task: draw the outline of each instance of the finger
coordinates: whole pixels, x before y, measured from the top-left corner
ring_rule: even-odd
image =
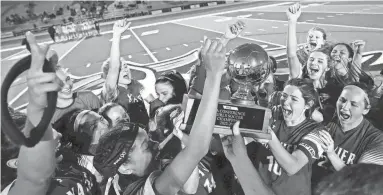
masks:
[[[125,27],[125,30],[129,28],[131,24],[131,22],[128,22]]]
[[[202,49],[202,55],[206,55],[206,53],[207,53],[209,49],[211,44],[212,44],[212,41],[211,40],[204,37],[205,38],[204,45]]]
[[[240,122],[241,121],[238,121],[234,124],[233,128],[233,132],[234,136],[240,136],[241,135],[240,132],[239,128]]]
[[[328,136],[322,133],[320,133],[320,138],[321,136],[322,140],[326,142],[326,146],[327,145],[332,141],[328,138],[330,137],[326,137]]]
[[[32,52],[33,51],[37,51],[38,49],[38,45],[34,35],[29,31],[26,34],[26,38],[30,46]]]
[[[292,7],[292,11],[295,15],[296,9],[296,5],[295,3]]]
[[[44,94],[48,92],[59,91],[61,90],[61,86],[57,83],[43,83],[45,84],[35,85],[33,92],[37,94],[35,95],[40,95]]]
[[[220,42],[219,42],[215,50],[215,53],[221,53],[221,52],[223,48],[223,44]]]
[[[218,44],[218,42],[219,41],[213,40],[208,50],[209,53],[213,53],[215,51]]]
[[[323,144],[321,144],[321,146],[326,152],[328,148],[328,147]]]
[[[33,84],[40,84],[50,82],[54,82],[56,78],[56,74],[54,73],[41,73],[43,74],[39,74],[32,76],[34,77],[28,77],[27,80],[28,78],[28,83]]]
[[[40,47],[44,55],[46,56],[47,52],[48,53],[50,46],[49,44],[42,44]]]

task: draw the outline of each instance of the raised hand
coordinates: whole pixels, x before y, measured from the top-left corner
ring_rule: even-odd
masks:
[[[296,22],[300,16],[301,14],[301,7],[300,3],[295,3],[295,4],[290,6],[288,10],[286,12],[287,16],[289,21],[294,21]]]
[[[362,54],[363,53],[366,42],[362,40],[356,40],[352,42],[351,45],[353,49],[354,53],[358,54]]]
[[[232,161],[247,155],[247,151],[244,140],[240,133],[239,126],[239,121],[235,123],[233,127],[233,135],[221,137],[222,144],[225,155],[228,159],[230,161]]]
[[[31,32],[27,32],[26,35],[27,41],[29,42],[31,49],[31,55],[32,59],[31,62],[31,66],[27,74],[28,96],[29,103],[27,109],[28,117],[35,126],[40,120],[45,107],[47,106],[47,92],[55,91],[59,91],[63,85],[62,81],[59,79],[55,73],[43,73],[43,67],[47,52],[49,47],[46,45],[40,46],[38,45],[34,36]]]
[[[245,26],[245,24],[244,22],[239,20],[240,21],[238,21],[234,24],[229,25],[227,26],[224,34],[224,38],[229,40],[232,39],[233,39],[240,35],[240,33],[244,30]]]
[[[128,29],[129,29],[129,28],[131,24],[132,23],[128,21],[128,19],[124,18],[126,19],[122,19],[115,22],[113,28],[113,34],[116,35],[120,35]]]
[[[214,74],[221,77],[225,67],[225,61],[226,49],[223,45],[219,40],[215,40],[205,39],[204,44],[201,50],[202,62],[205,67],[208,74]]]
[[[322,142],[322,147],[327,154],[334,152],[334,142],[330,134],[325,130],[321,130],[320,132],[319,130],[320,138],[322,139],[323,143]]]

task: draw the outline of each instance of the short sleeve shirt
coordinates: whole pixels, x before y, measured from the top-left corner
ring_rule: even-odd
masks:
[[[139,123],[146,126],[148,124],[149,120],[148,112],[147,111],[144,103],[140,93],[143,88],[142,84],[135,80],[131,80],[133,81],[125,88],[121,86],[119,86],[109,94],[105,94],[105,87],[103,90],[102,95],[102,99],[104,103],[110,102],[114,102],[119,104],[124,107],[127,112],[128,113],[131,120],[133,122]]]
[[[86,169],[78,165],[73,164],[65,167],[66,168],[60,168],[56,169],[55,175],[52,179],[49,187],[47,191],[46,195],[102,195],[99,187],[94,176]],[[1,195],[8,195],[9,191],[13,186],[15,182],[13,182],[2,191]]]
[[[252,143],[248,145],[248,153],[250,158],[253,162],[265,184],[271,187],[276,194],[303,194],[301,195],[311,194],[311,163],[313,162],[321,156],[323,151],[317,142],[312,143],[308,140],[314,139],[318,141],[321,139],[315,134],[309,134],[316,129],[318,129],[323,126],[310,119],[307,119],[298,125],[293,127],[288,127],[283,120],[278,121],[274,121],[271,127],[279,139],[286,150],[290,153],[294,152],[297,149],[301,150],[308,158],[309,162],[294,175],[290,176],[287,173],[279,164],[268,146],[258,143]]]
[[[353,129],[346,132],[343,132],[340,125],[337,120],[335,120],[327,125],[328,130],[334,141],[335,152],[339,157],[346,165],[350,165],[360,163],[358,162],[377,164],[383,165],[383,132],[374,127],[368,120],[364,119],[357,127]],[[325,176],[336,171],[327,157],[328,156],[322,156],[314,165],[316,172],[313,171],[313,177],[315,180],[319,180]]]
[[[52,118],[51,123],[53,123],[60,119],[63,115],[71,111],[78,109],[92,110],[97,109],[101,107],[101,103],[100,100],[93,92],[89,91],[82,91],[73,94],[74,96],[74,102],[69,106],[65,108],[56,108],[55,112]]]

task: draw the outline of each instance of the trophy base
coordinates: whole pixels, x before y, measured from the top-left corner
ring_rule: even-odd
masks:
[[[256,105],[254,101],[245,100],[241,99],[232,99],[231,101],[227,100],[220,100],[218,104],[215,125],[213,133],[217,134],[228,135],[232,135],[232,126],[238,121],[240,121],[239,129],[244,137],[250,137],[260,139],[271,139],[271,135],[268,131],[269,124],[269,120],[271,116],[271,110],[267,108]],[[192,125],[193,125],[196,114],[199,107],[200,99],[186,95],[185,94],[183,104],[183,109],[185,113],[185,117],[183,123],[186,127],[186,129],[190,130]]]
[[[271,134],[263,131],[255,131],[250,129],[246,129],[240,128],[241,135],[244,137],[248,137],[256,139],[262,139],[271,140]],[[232,131],[230,128],[215,126],[214,129],[213,133],[215,134],[226,135],[233,135]]]
[[[256,105],[254,100],[248,100],[236,98],[231,98],[231,103],[238,105],[245,105],[249,106]]]

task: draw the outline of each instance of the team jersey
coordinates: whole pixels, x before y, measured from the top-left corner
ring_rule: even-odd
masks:
[[[323,150],[320,144],[321,143],[317,129],[323,128],[322,125],[310,119],[307,119],[298,125],[293,127],[288,127],[283,120],[277,120],[272,123],[271,127],[282,144],[289,153],[291,153],[296,150],[301,150],[307,157],[309,161],[306,165],[301,168],[298,172],[291,176],[288,176],[287,172],[280,166],[267,144],[261,144],[257,142],[253,142],[247,145],[249,157],[253,162],[265,184],[271,188],[278,195],[286,194],[303,195],[311,194],[311,164],[322,155]]]
[[[76,164],[70,164],[72,165],[64,164],[59,164],[52,179],[49,187],[47,191],[46,195],[101,195],[101,192],[94,176],[86,169]],[[15,182],[13,182],[2,191],[1,195],[7,195],[10,189],[14,186]]]
[[[133,80],[126,88],[121,86],[117,86],[115,90],[113,90],[107,94],[105,88],[103,89],[102,94],[102,99],[104,103],[111,102],[115,102],[123,106],[127,111],[129,115],[132,122],[140,123],[145,126],[149,123],[149,118],[148,113],[145,106],[144,101],[140,93],[143,89],[142,84],[135,80]]]
[[[358,126],[353,129],[346,132],[343,132],[340,125],[337,120],[335,120],[327,125],[328,130],[334,141],[335,152],[344,163],[348,165],[356,164],[361,162],[366,163],[378,164],[383,165],[383,132],[374,127],[368,120],[364,119]],[[322,178],[327,175],[335,172],[335,170],[328,158],[325,155],[317,161],[313,166],[313,182],[318,182]]]
[[[101,107],[101,103],[99,99],[95,94],[90,91],[81,91],[73,94],[74,102],[70,105],[64,108],[56,108],[55,112],[51,120],[51,123],[53,123],[60,119],[64,114],[74,110],[77,109],[93,110]]]
[[[171,162],[171,160],[161,160],[157,162],[158,168],[146,176],[140,177],[124,175],[119,175],[117,183],[118,183],[117,187],[111,187],[107,189],[109,195],[113,195],[117,194],[116,191],[117,189],[120,194],[131,195],[157,195],[156,190],[154,186],[155,179],[160,175]],[[199,177],[199,185],[197,189],[196,195],[208,195],[214,190],[215,186],[214,178],[209,169],[209,165],[206,164],[206,160],[202,160],[198,165]],[[187,195],[180,190],[177,194],[180,195]]]

